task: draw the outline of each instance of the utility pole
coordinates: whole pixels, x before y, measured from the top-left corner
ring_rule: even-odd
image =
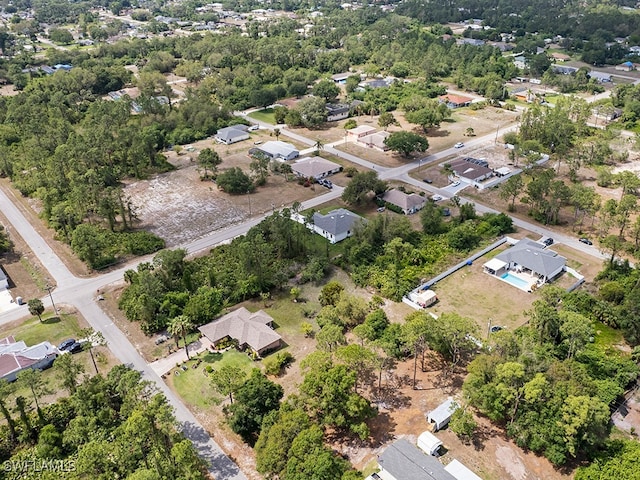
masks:
[[[51,294],[53,287],[48,283],[47,283],[45,288],[48,292],[54,311],[54,312],[57,316],[58,312],[58,311],[56,306],[53,300],[52,293]]]

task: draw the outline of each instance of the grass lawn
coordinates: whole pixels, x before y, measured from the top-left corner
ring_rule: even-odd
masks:
[[[623,336],[621,332],[600,322],[595,321],[594,324],[594,345],[599,351],[610,352],[617,345],[623,344],[624,342]]]
[[[248,116],[257,120],[274,125],[277,124],[276,123],[272,108],[267,108],[262,110],[253,112],[248,114]]]
[[[55,345],[64,340],[71,337],[76,338],[80,335],[81,328],[76,317],[72,315],[62,314],[59,316],[54,316],[45,314],[41,323],[37,317],[33,317],[25,321],[11,323],[0,328],[0,337],[4,337],[9,335],[13,335],[17,341],[23,340],[29,346],[39,343],[43,341],[48,341]]]
[[[192,368],[195,362],[194,360],[187,362],[188,370],[174,369],[171,376],[167,380],[172,383],[174,388],[184,401],[193,406],[203,409],[219,404],[220,397],[211,386],[208,375],[205,373],[205,369],[208,365],[217,370],[226,365],[231,365],[239,367],[248,375],[253,368],[259,367],[259,364],[252,361],[246,353],[231,350],[224,353],[220,353],[204,352],[197,357],[202,361],[196,369]]]

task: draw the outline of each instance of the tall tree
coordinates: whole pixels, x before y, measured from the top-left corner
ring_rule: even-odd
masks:
[[[40,322],[42,322],[42,318],[41,316],[45,309],[43,304],[41,300],[36,298],[37,299],[32,299],[27,302],[28,307],[30,315],[36,316],[38,317]]]
[[[233,405],[233,396],[240,386],[244,383],[246,376],[243,371],[239,367],[231,365],[225,365],[217,370],[215,370],[210,374],[212,387],[221,395],[229,397],[229,402]]]
[[[74,394],[76,391],[78,383],[78,378],[85,370],[83,365],[74,360],[73,356],[70,354],[65,354],[58,356],[54,363],[54,368],[57,372],[57,376],[61,381],[64,388],[68,390],[70,394]]]
[[[176,344],[179,345],[177,340],[180,336],[184,343],[185,352],[188,360],[190,358],[188,348],[187,335],[191,330],[193,328],[193,324],[189,317],[185,315],[178,315],[178,316],[170,320],[168,326],[168,330],[170,334],[176,338]]]
[[[391,133],[384,141],[385,145],[394,151],[400,153],[406,157],[408,157],[415,152],[424,152],[429,148],[429,144],[428,140],[420,135],[410,132],[402,131]]]

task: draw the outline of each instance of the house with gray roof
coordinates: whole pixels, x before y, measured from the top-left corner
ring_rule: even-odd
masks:
[[[302,178],[314,178],[315,180],[319,180],[333,174],[338,173],[342,169],[341,165],[330,161],[318,156],[309,157],[301,159],[292,164],[292,170],[295,175]]]
[[[414,193],[408,194],[399,190],[393,189],[383,193],[382,200],[388,203],[396,206],[402,209],[403,213],[407,215],[415,213],[422,209],[426,203],[426,198]]]
[[[420,450],[405,439],[401,439],[396,441],[385,449],[378,459],[380,471],[370,476],[369,478],[388,480],[458,480],[453,475],[447,472],[442,464],[434,456],[426,455]]]
[[[222,143],[227,145],[235,143],[241,141],[246,140],[250,138],[248,131],[248,127],[244,125],[235,125],[219,129],[214,136],[214,138],[217,142]]]
[[[263,144],[249,150],[250,154],[254,155],[259,152],[264,155],[273,160],[286,161],[293,160],[299,156],[299,152],[292,144],[281,141],[268,141]]]
[[[491,259],[483,265],[484,272],[497,277],[525,291],[531,291],[554,279],[564,271],[566,264],[566,259],[555,252],[544,247],[544,245],[526,238],[519,241],[503,252]]]
[[[347,238],[353,234],[355,229],[358,225],[364,223],[365,219],[354,213],[346,209],[340,208],[331,211],[325,215],[316,212],[313,216],[313,230],[318,234],[329,240],[330,243],[334,244]]]
[[[208,338],[215,345],[225,339],[232,339],[237,341],[241,349],[250,349],[260,355],[268,351],[279,348],[281,344],[281,336],[272,329],[273,318],[262,310],[252,313],[244,307],[240,308],[198,328],[202,334]]]

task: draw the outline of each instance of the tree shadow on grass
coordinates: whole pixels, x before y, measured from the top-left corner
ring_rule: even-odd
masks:
[[[46,325],[55,324],[59,323],[61,320],[59,316],[53,316],[55,317],[50,317],[43,320],[41,323]]]

